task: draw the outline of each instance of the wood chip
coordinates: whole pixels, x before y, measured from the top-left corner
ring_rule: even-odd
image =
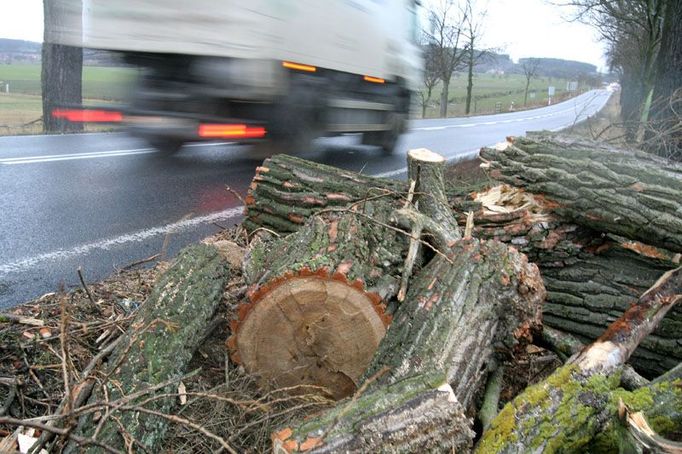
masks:
[[[178,390],[180,405],[185,405],[187,402],[186,388],[185,384],[181,381],[178,386]]]

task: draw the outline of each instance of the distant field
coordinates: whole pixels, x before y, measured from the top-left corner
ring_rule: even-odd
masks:
[[[87,98],[109,100],[119,100],[125,98],[126,88],[136,75],[136,70],[129,68],[84,66],[83,71],[83,96]],[[18,94],[41,95],[40,81],[41,77],[41,66],[37,64],[11,64],[9,65],[0,65],[0,81],[10,84],[10,93]]]
[[[523,108],[524,93],[526,81],[524,75],[514,74],[497,75],[485,74],[474,74],[473,95],[471,110],[471,114],[494,113],[498,102],[502,111],[508,111],[513,101],[515,109]],[[553,78],[538,78],[531,81],[529,91],[528,106],[546,105],[548,100],[548,86],[555,86],[555,100],[563,99],[569,95],[566,90],[567,79]],[[450,82],[448,116],[463,116],[465,111],[467,79],[465,74],[457,73]],[[438,116],[441,91],[441,84],[438,84],[434,89],[426,114],[426,118],[433,118]]]
[[[11,64],[0,66],[0,135],[35,133],[40,132],[41,126],[39,122],[32,123],[41,117],[40,83],[41,69],[40,64]],[[525,79],[522,75],[501,75],[479,74],[474,77],[474,98],[472,102],[472,114],[491,113],[495,112],[497,102],[501,111],[508,111],[513,101],[516,110],[523,108],[523,102]],[[83,71],[83,95],[86,103],[116,102],[125,98],[127,90],[136,75],[136,69],[117,67],[106,67],[84,66]],[[528,107],[547,104],[547,90],[550,85],[556,88],[556,102],[569,95],[565,91],[567,79],[541,78],[531,81],[531,93],[535,93],[535,97],[529,96]],[[448,116],[464,116],[466,91],[466,75],[458,74],[451,80],[449,96]],[[426,112],[426,118],[438,117],[441,88],[439,84],[433,91],[432,97]],[[9,83],[9,95],[4,89]],[[422,114],[420,105],[418,114]]]

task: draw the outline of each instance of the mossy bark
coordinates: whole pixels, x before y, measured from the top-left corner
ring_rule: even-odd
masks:
[[[220,302],[230,273],[229,265],[215,247],[203,244],[183,249],[170,268],[160,277],[147,301],[141,306],[122,342],[112,353],[106,371],[109,380],[105,383],[107,400],[113,401],[172,380],[178,380],[182,377],[193,354],[203,340],[207,326]],[[146,450],[156,452],[165,438],[168,423],[166,419],[135,411],[121,411],[113,408],[108,416],[103,413],[99,422],[90,419],[82,424],[86,436],[92,436],[96,426],[100,425],[97,440],[118,450],[127,450],[125,437],[129,436],[143,445]],[[176,397],[166,397],[148,402],[145,407],[158,412],[169,413],[176,404]],[[147,393],[125,404],[129,407],[160,394],[176,393],[178,382],[166,387]],[[104,393],[100,390],[90,398],[89,404],[104,401]],[[86,452],[101,452],[100,448],[88,448]]]
[[[553,203],[553,209],[559,216],[600,232],[616,234],[676,252],[682,251],[682,166],[642,152],[619,149],[600,142],[542,133],[515,138],[505,147],[481,149],[481,158],[489,162],[492,177],[537,194],[542,194]]]
[[[636,407],[642,406],[635,411],[648,410],[656,429],[664,434],[680,428],[680,399],[682,395],[679,378],[674,377],[631,392],[617,388],[623,366],[640,341],[650,333],[670,308],[682,298],[682,268],[665,274],[627,311],[605,331],[600,338],[541,383],[530,387],[503,408],[477,446],[477,453],[546,452],[584,452],[591,443],[603,443],[599,451],[618,450],[617,438],[607,432],[609,422],[614,421],[620,399]]]
[[[662,435],[678,432],[682,427],[682,380],[676,379],[659,383],[630,392],[618,387],[619,379],[618,374],[608,377],[600,374],[592,376],[582,373],[576,365],[567,365],[559,369],[543,382],[530,387],[505,406],[494,420],[489,430],[485,432],[475,451],[480,454],[494,453],[557,452],[587,452],[616,453],[627,440],[617,414],[620,400],[634,411],[643,411],[654,429]]]

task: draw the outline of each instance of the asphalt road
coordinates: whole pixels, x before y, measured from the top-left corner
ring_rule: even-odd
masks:
[[[0,137],[0,310],[49,292],[78,285],[77,268],[81,265],[87,281],[101,280],[118,268],[160,252],[165,237],[170,234],[168,254],[173,255],[184,245],[217,231],[218,225],[228,227],[241,221],[241,201],[225,189],[226,185],[244,194],[260,160],[252,159],[250,146],[223,143],[191,144],[172,157],[163,156],[140,141],[120,133],[53,136],[26,136]],[[400,178],[405,176],[405,156],[408,148],[425,147],[456,160],[473,156],[480,147],[500,142],[508,135],[521,135],[530,130],[558,130],[582,120],[601,109],[611,94],[605,90],[589,92],[566,102],[535,110],[476,117],[414,121],[408,134],[403,136],[394,155],[385,157],[379,150],[358,145],[358,138],[350,136],[318,140],[314,149],[302,157],[372,175]]]

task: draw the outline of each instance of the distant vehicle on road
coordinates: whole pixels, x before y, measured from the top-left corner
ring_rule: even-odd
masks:
[[[133,134],[143,137],[160,149],[174,151],[187,141],[218,139],[248,141],[268,139],[290,147],[299,145],[314,137],[347,133],[363,133],[363,143],[378,146],[387,152],[392,151],[399,136],[406,128],[413,93],[420,89],[422,65],[419,47],[416,43],[418,0],[225,0],[218,2],[211,0],[92,0],[85,3],[82,34],[77,27],[60,34],[59,43],[121,52],[127,62],[142,69],[127,106],[119,110],[93,108],[61,109],[54,113],[72,121],[123,122]]]

